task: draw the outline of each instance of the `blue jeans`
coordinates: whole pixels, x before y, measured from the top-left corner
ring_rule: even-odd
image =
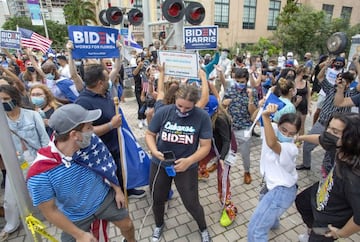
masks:
[[[273,189],[269,191],[263,196],[255,210],[250,220],[248,227],[248,242],[257,242],[268,241],[268,233],[273,226],[277,224],[281,215],[291,206],[294,201],[296,197],[297,189],[296,184],[291,187],[278,186]]]

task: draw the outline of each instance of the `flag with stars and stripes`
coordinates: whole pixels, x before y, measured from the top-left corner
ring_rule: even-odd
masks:
[[[91,143],[88,147],[78,150],[73,156],[73,161],[79,164],[87,167],[103,177],[113,184],[120,185],[117,177],[116,172],[117,167],[113,158],[106,146],[97,135],[93,135],[91,139]]]
[[[23,28],[18,28],[19,33],[20,31],[21,37],[21,43],[23,47],[30,47],[34,49],[40,50],[44,53],[47,53],[52,43],[53,42],[49,39],[30,30]]]

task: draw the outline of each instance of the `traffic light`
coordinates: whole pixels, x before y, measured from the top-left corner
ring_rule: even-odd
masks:
[[[167,0],[163,3],[162,8],[162,13],[165,19],[171,23],[175,23],[178,22],[183,19],[185,13],[184,9],[185,10],[184,4],[182,0]]]
[[[205,9],[202,4],[201,4],[197,2],[189,2],[189,3],[186,8],[185,15],[186,21],[193,25],[199,25],[204,20],[205,16]]]
[[[102,25],[106,26],[110,26],[110,24],[106,16],[106,9],[104,9],[100,11],[99,15],[99,19]]]
[[[195,2],[187,2],[187,6],[185,8],[184,2],[181,0],[165,0],[165,1],[162,6],[162,13],[165,19],[171,23],[175,23],[180,21],[183,20],[184,15],[185,15],[187,22],[188,22],[193,25],[198,25],[204,20],[205,16],[205,9],[201,3]]]
[[[135,9],[131,9],[128,13],[128,19],[129,23],[135,26],[138,26],[142,24],[143,20],[143,14],[140,10],[133,8]]]
[[[123,12],[120,8],[116,7],[111,7],[107,9],[105,9],[100,11],[99,15],[99,19],[102,25],[106,26],[115,25],[121,24],[124,18]],[[129,22],[125,21],[125,25],[129,23],[135,26],[138,26],[142,24],[143,20],[143,14],[140,10],[136,9],[131,9],[125,17],[128,21]]]
[[[106,10],[106,17],[108,21],[111,25],[117,25],[121,23],[123,18],[123,14],[120,8],[116,7],[111,7]]]

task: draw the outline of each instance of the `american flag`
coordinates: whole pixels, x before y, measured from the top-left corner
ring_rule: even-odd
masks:
[[[22,28],[18,28],[19,33],[20,31],[21,37],[21,43],[23,47],[29,47],[40,50],[41,51],[44,53],[46,53],[50,47],[52,43],[52,41],[51,40],[32,31],[27,29]]]
[[[87,167],[108,180],[114,184],[119,185],[119,182],[117,178],[116,171],[117,167],[113,158],[111,154],[105,145],[97,135],[93,135],[91,139],[91,144],[87,147],[76,152],[72,157],[75,162],[82,165]]]

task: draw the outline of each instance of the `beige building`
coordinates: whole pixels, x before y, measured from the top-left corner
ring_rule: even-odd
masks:
[[[219,42],[224,47],[230,47],[238,43],[244,44],[257,42],[260,37],[270,37],[276,28],[276,18],[286,3],[286,0],[199,0],[205,8],[206,12],[206,17],[202,25],[219,25]],[[329,18],[350,18],[351,26],[360,22],[360,0],[298,0],[298,4],[303,4],[312,6],[315,10],[323,10],[327,13]],[[161,9],[160,7],[162,0],[148,0],[150,8],[150,18],[152,23],[162,20]],[[171,26],[168,24],[162,24],[152,27],[153,38],[156,39],[160,31],[164,30],[168,32]],[[133,29],[137,41],[142,42],[143,38],[143,27],[140,26]],[[134,0],[133,7],[142,8],[142,0]],[[130,9],[129,0],[123,0],[123,6]]]

